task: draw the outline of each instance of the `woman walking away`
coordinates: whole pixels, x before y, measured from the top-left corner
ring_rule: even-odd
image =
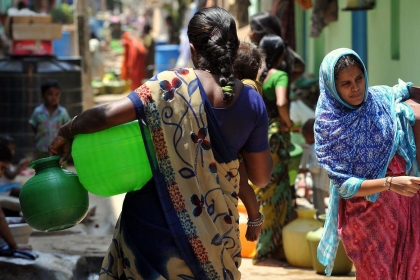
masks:
[[[347,254],[354,263],[357,280],[393,280],[420,279],[418,264],[420,256],[420,230],[419,223],[420,203],[418,169],[414,136],[412,126],[415,122],[414,114],[411,108],[401,101],[409,99],[409,88],[411,84],[401,81],[393,87],[383,86],[368,86],[368,76],[364,65],[357,53],[350,49],[341,48],[328,53],[321,64],[319,79],[321,93],[316,109],[315,134],[315,148],[320,165],[328,171],[330,179],[330,199],[325,228],[318,250],[318,260],[327,267],[325,272],[330,276],[333,266],[335,256],[340,236]]]
[[[269,118],[269,126],[268,135],[273,159],[275,166],[269,185],[265,188],[255,188],[255,192],[260,205],[260,210],[266,218],[266,220],[262,227],[261,234],[257,242],[256,253],[252,263],[259,265],[278,266],[284,265],[281,261],[285,260],[282,239],[282,228],[287,222],[291,208],[293,192],[290,184],[287,166],[290,158],[289,153],[291,142],[290,130],[293,124],[290,118],[287,88],[288,82],[288,77],[286,72],[276,69],[282,62],[284,55],[285,45],[282,39],[276,35],[270,34],[263,37],[259,46],[266,55],[266,62],[261,75],[261,80],[263,83],[263,96],[266,106]]]
[[[251,29],[249,35],[252,42],[258,45],[263,37],[269,34],[273,34],[282,37],[282,32],[280,22],[278,18],[268,12],[261,12],[254,15],[250,17],[250,27]],[[277,69],[285,71],[289,77],[289,84],[295,81],[300,78],[303,74],[305,70],[305,63],[301,57],[290,47],[286,47],[285,52],[284,59]]]
[[[238,153],[241,150],[249,179],[258,186],[265,186],[269,181],[272,168],[272,162],[266,134],[268,127],[268,119],[262,98],[255,90],[245,86],[232,75],[232,66],[239,45],[234,18],[221,7],[203,9],[196,13],[190,21],[188,27],[191,55],[195,69],[178,69],[159,73],[124,99],[110,104],[86,110],[71,122],[61,128],[56,139],[51,145],[50,154],[60,154],[63,160],[68,156],[74,135],[93,132],[138,119],[141,126],[144,120],[150,131],[158,166],[152,164],[153,178],[140,190],[127,193],[111,245],[104,259],[100,273],[100,279],[240,279],[241,248],[239,234],[238,192],[240,179]]]

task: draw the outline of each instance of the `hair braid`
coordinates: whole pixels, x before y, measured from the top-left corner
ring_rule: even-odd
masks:
[[[263,37],[259,43],[259,47],[264,51],[266,58],[266,63],[262,73],[260,79],[263,82],[267,76],[269,70],[276,67],[278,62],[280,58],[284,52],[286,47],[284,42],[281,37],[273,34],[268,34]]]
[[[204,9],[195,14],[188,27],[188,36],[191,42],[194,46],[197,52],[197,58],[196,67],[200,69],[205,69],[218,76],[218,80],[223,92],[223,99],[226,103],[233,99],[234,95],[233,88],[234,84],[233,65],[239,45],[239,42],[236,31],[236,23],[230,14],[225,10],[221,8],[217,8],[212,10]]]

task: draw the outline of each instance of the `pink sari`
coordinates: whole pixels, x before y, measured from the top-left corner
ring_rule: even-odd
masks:
[[[369,202],[363,197],[355,197],[347,200],[340,198],[338,230],[347,254],[354,263],[356,270],[356,276],[358,280],[403,280],[420,279],[420,228],[419,224],[420,204],[412,202],[420,199],[419,193],[413,197],[405,197],[391,191],[384,191],[375,203]],[[386,176],[400,176],[405,175],[406,166],[403,158],[396,154],[388,167]]]

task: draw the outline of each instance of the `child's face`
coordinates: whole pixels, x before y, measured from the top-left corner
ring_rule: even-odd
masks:
[[[43,94],[43,98],[46,106],[49,107],[53,107],[57,106],[60,100],[61,90],[58,88],[50,87],[52,88],[47,89],[45,93]]]
[[[2,161],[0,161],[0,177],[2,177],[4,173],[5,170],[9,167],[10,163]]]

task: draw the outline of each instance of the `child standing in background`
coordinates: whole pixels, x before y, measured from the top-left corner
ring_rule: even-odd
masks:
[[[61,93],[61,86],[56,80],[48,80],[41,85],[41,91],[43,102],[44,103],[36,107],[29,121],[30,124],[35,134],[36,148],[35,159],[38,159],[48,157],[48,148],[61,126],[70,121],[69,115],[66,109],[59,104]]]
[[[318,163],[317,158],[315,152],[315,148],[314,127],[315,119],[309,119],[302,125],[301,130],[302,136],[304,137],[305,141],[308,146],[308,153],[305,153],[302,157],[302,162],[307,162],[306,166],[302,166],[302,169],[299,170],[299,173],[303,173],[310,172],[312,179],[313,183],[312,188],[313,192],[312,196],[315,209],[317,209],[317,215],[325,214],[325,198],[329,196],[329,188],[330,182],[327,171],[321,167]]]

